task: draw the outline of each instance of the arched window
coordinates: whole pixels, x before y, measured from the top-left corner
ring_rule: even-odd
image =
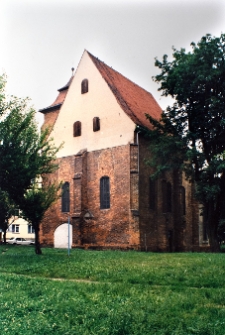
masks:
[[[164,213],[171,212],[172,210],[172,188],[171,183],[167,182],[164,179],[162,182],[162,212]]]
[[[155,180],[152,180],[150,176],[149,181],[149,208],[153,210],[157,209],[156,208],[156,184]]]
[[[73,136],[76,137],[81,136],[81,123],[80,121],[76,121],[73,126]]]
[[[69,212],[70,210],[70,186],[68,182],[65,182],[62,187],[62,212]]]
[[[93,131],[95,132],[100,130],[100,118],[98,117],[94,117],[93,120]]]
[[[109,177],[105,176],[100,179],[100,209],[105,209],[110,208],[110,182]]]
[[[84,94],[88,92],[88,79],[83,79],[81,83],[81,94]]]
[[[180,186],[180,197],[181,211],[181,215],[185,215],[186,213],[186,205],[185,192],[185,188],[182,186]]]

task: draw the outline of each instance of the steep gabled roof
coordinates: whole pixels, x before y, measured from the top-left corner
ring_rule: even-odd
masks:
[[[146,118],[145,113],[149,114],[155,119],[159,120],[161,115],[162,111],[160,107],[152,95],[152,94],[147,91],[125,77],[121,74],[110,67],[91,54],[92,53],[87,52],[90,57],[97,68],[113,93],[121,107],[124,111],[131,119],[135,124],[143,126],[151,129],[151,124]]]
[[[62,105],[66,97],[68,90],[69,87],[72,81],[74,76],[72,75],[69,81],[66,85],[59,89],[58,90],[59,93],[55,101],[49,106],[45,108],[39,110],[39,112],[43,113],[44,114],[54,110],[59,110]]]
[[[147,91],[125,77],[121,74],[110,67],[87,51],[89,56],[114,95],[123,110],[130,118],[136,125],[145,126],[143,127],[151,128],[151,124],[146,118],[145,113],[149,114],[155,119],[159,120],[161,115],[162,110],[152,95],[152,94]],[[67,84],[58,90],[59,93],[55,101],[49,106],[38,111],[45,114],[52,111],[60,109],[66,97],[69,88],[74,76],[72,76]]]

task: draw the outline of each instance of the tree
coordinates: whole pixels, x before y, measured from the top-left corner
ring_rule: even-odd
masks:
[[[58,199],[59,195],[58,191],[61,187],[61,184],[48,184],[45,180],[41,185],[37,179],[36,182],[33,183],[31,188],[27,190],[25,194],[21,203],[20,207],[23,213],[23,217],[33,226],[35,233],[35,250],[36,254],[42,254],[39,238],[40,224],[47,209]]]
[[[155,64],[162,72],[153,79],[161,85],[159,89],[163,96],[171,96],[175,101],[173,105],[162,112],[161,121],[156,121],[151,116],[146,115],[153,126],[153,131],[148,132],[151,142],[151,149],[153,153],[153,160],[151,164],[156,168],[155,176],[164,170],[181,168],[186,172],[186,176],[196,184],[196,195],[199,202],[203,204],[204,210],[207,215],[207,230],[212,251],[219,251],[218,234],[218,227],[223,215],[223,209],[225,198],[225,35],[223,34],[219,37],[213,37],[209,33],[196,44],[191,42],[192,52],[187,52],[183,49],[179,50],[173,49],[173,58],[171,62],[165,54],[162,61],[156,60]]]
[[[2,208],[6,208],[8,199],[10,203],[15,203],[21,209],[25,207],[25,203],[31,202],[31,192],[34,196],[41,212],[39,215],[43,215],[43,210],[47,208],[47,204],[51,204],[51,200],[53,197],[53,190],[57,189],[56,185],[39,190],[34,189],[34,186],[41,176],[54,172],[58,167],[56,163],[56,155],[60,147],[56,148],[49,136],[49,130],[46,129],[40,133],[35,120],[35,110],[29,106],[28,99],[19,99],[13,96],[8,99],[5,93],[6,78],[0,75],[0,194],[7,194],[7,197],[1,197],[1,204]],[[36,209],[33,209],[36,214],[34,215],[29,214],[29,220],[38,216]],[[41,207],[38,203],[42,201],[44,197],[46,201],[45,206]],[[38,242],[37,251],[40,247]],[[34,229],[37,224],[35,220]],[[36,229],[37,234],[40,231]],[[37,235],[37,241],[39,240]]]
[[[57,166],[55,163],[55,156],[59,148],[56,148],[48,138],[49,133],[47,129],[43,132],[40,135],[35,120],[35,109],[29,108],[27,99],[18,99],[12,96],[10,100],[11,101],[2,103],[0,99],[0,113],[2,120],[0,123],[0,188],[5,191],[7,191],[10,197],[17,203],[22,197],[26,189],[28,189],[36,176],[45,173],[51,173]],[[0,98],[1,98],[6,100],[6,96],[1,92]]]

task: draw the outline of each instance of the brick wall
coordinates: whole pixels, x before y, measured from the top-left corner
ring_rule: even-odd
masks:
[[[146,160],[151,160],[151,154],[148,148],[148,143],[143,137],[139,136],[139,167],[140,173],[139,180],[139,206],[140,222],[141,250],[157,251],[191,251],[199,249],[198,214],[198,204],[194,197],[194,188],[185,178],[180,171],[165,172],[160,178],[155,181],[155,209],[150,209],[150,191],[149,193],[150,183],[149,179],[153,171],[146,163]],[[172,197],[171,212],[164,212],[163,207],[162,181],[171,183],[172,189]],[[182,207],[180,195],[180,186],[185,187],[185,195],[186,211],[185,216],[182,212]]]
[[[130,145],[127,145],[88,153],[84,151],[74,156],[66,157],[59,159],[59,169],[52,178],[69,182],[71,186],[70,191],[71,208],[69,213],[73,227],[73,247],[82,246],[86,248],[126,248],[139,249],[139,219],[137,215],[130,210],[130,189],[132,185],[130,177],[134,174],[131,170]],[[53,245],[54,241],[54,230],[61,224],[67,222],[67,215],[61,212],[61,204],[60,200],[46,214],[42,223],[41,234],[41,242],[46,245]],[[110,209],[100,209],[100,178],[107,175],[110,179]],[[138,184],[136,179],[133,187],[134,193],[133,200],[138,211],[138,199],[137,194]]]
[[[59,159],[59,170],[51,177],[56,180],[70,183],[70,213],[61,213],[61,199],[47,211],[41,227],[41,242],[45,245],[54,245],[54,230],[63,223],[67,222],[69,214],[73,228],[73,247],[96,248],[139,249],[147,251],[199,251],[199,211],[198,204],[194,198],[194,187],[184,177],[180,172],[176,171],[166,173],[155,182],[155,209],[150,208],[149,178],[153,171],[146,163],[146,159],[151,159],[147,141],[139,135],[139,145],[131,144],[90,152],[82,151],[75,155]],[[100,179],[105,176],[110,178],[110,209],[100,209]],[[163,179],[172,185],[172,199],[171,212],[163,212],[163,196],[162,183]],[[181,184],[185,189],[186,214],[183,214],[181,205],[180,190]]]
[[[48,245],[52,246],[54,243],[54,232],[57,227],[62,224],[68,222],[68,215],[71,215],[72,211],[69,213],[62,213],[61,208],[62,210],[61,197],[56,203],[52,205],[50,209],[46,212],[43,220],[41,225],[40,234],[40,240],[43,245]],[[69,182],[70,186],[70,207],[71,209],[74,202],[74,194],[73,189],[74,181],[73,183],[74,171],[74,156],[69,156],[71,157],[67,157],[60,159],[58,159],[59,169],[54,173],[50,176],[50,180],[64,183],[65,182]]]

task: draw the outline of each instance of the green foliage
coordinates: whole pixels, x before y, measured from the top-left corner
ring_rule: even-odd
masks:
[[[209,214],[208,222],[210,242],[216,249],[216,232],[219,221],[222,203],[225,196],[225,162],[224,158],[225,148],[225,37],[222,33],[220,37],[213,37],[208,34],[202,38],[198,44],[192,43],[192,52],[187,52],[183,49],[179,50],[174,49],[172,62],[165,54],[162,61],[156,60],[155,64],[162,72],[153,79],[161,85],[159,89],[164,96],[171,96],[175,101],[173,106],[167,108],[162,114],[160,122],[147,115],[154,128],[153,132],[147,132],[150,139],[153,156],[152,164],[156,169],[155,177],[165,170],[181,168],[185,170],[187,177],[196,183],[198,200],[206,207]]]
[[[0,333],[6,335],[14,335],[18,334],[31,335],[53,334],[62,335],[86,334],[101,335],[123,334],[136,335],[148,334],[161,335],[191,335],[198,334],[205,335],[224,335],[224,319],[225,315],[224,300],[225,289],[224,282],[225,269],[224,254],[199,254],[195,253],[169,254],[142,253],[136,252],[72,250],[68,258],[66,250],[46,249],[44,255],[39,257],[33,254],[31,247],[10,246],[6,247],[0,246],[0,261],[4,270],[0,275],[1,284],[0,315]]]
[[[54,184],[46,185],[48,184],[41,185],[34,183],[26,192],[24,196],[23,201],[21,204],[21,209],[23,212],[23,216],[26,220],[32,224],[34,228],[38,227],[46,211],[51,205],[51,204],[57,200],[58,196],[58,192],[60,188],[60,184],[58,185]]]
[[[59,186],[54,184],[50,185],[45,184],[41,187],[37,187],[38,181],[54,171],[58,168],[56,161],[56,155],[59,149],[54,146],[53,142],[49,137],[49,130],[47,129],[39,133],[35,119],[35,110],[29,106],[28,99],[19,99],[13,96],[7,97],[5,91],[6,80],[5,76],[0,76],[0,199],[2,212],[0,215],[0,226],[4,220],[9,209],[9,205],[14,204],[23,210],[25,217],[31,222],[35,229],[36,235],[36,244],[39,244],[38,234],[40,222],[46,210],[57,197],[57,193]]]
[[[41,221],[43,218],[45,213],[50,206],[57,200],[60,195],[58,190],[61,188],[61,184],[57,184],[53,183],[49,184],[46,181],[40,185],[37,179],[32,185],[25,193],[22,201],[20,207],[23,213],[23,217],[29,222],[31,223],[34,228],[35,232],[35,250],[36,254],[41,254],[40,244],[39,239],[39,229]]]
[[[48,137],[49,135],[48,130],[44,130],[40,135],[35,120],[35,110],[30,107],[27,99],[19,99],[12,96],[8,99],[5,93],[5,86],[6,82],[4,77],[0,77],[0,114],[1,118],[0,127],[0,188],[5,191],[7,191],[11,199],[19,203],[25,192],[31,185],[33,181],[36,177],[46,173],[51,173],[58,166],[55,164],[56,154],[59,149],[54,146],[52,142]]]

